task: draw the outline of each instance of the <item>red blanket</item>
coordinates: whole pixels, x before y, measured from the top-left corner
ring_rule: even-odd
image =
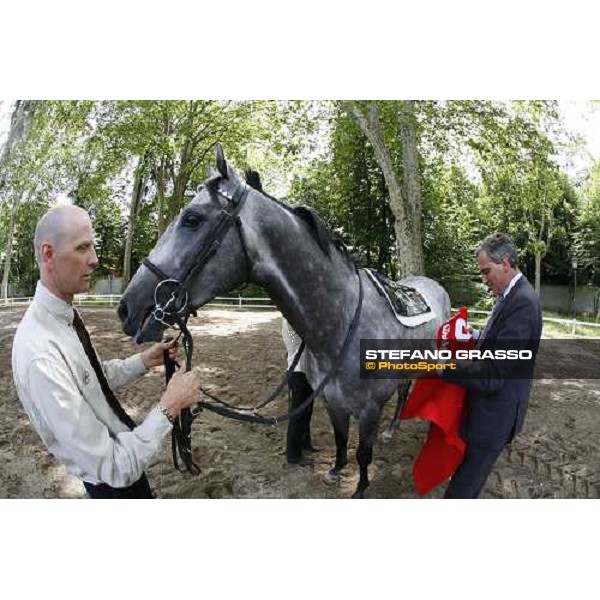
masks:
[[[422,495],[441,484],[452,475],[463,460],[466,445],[460,436],[459,429],[463,413],[466,390],[458,385],[446,383],[437,377],[430,379],[421,379],[417,380],[401,414],[402,419],[419,418],[431,421],[429,434],[413,466],[413,479],[418,492]],[[462,307],[458,312],[441,326],[438,332],[438,348],[454,350],[458,347],[473,348],[473,336],[466,331],[468,314],[466,307]]]

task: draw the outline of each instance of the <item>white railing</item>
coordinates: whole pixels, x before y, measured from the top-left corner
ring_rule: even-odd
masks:
[[[270,304],[271,298],[218,297],[216,297],[207,305],[215,307],[238,309],[244,308],[251,309],[257,308],[264,309],[276,310],[276,306]],[[114,306],[122,299],[120,294],[97,295],[91,294],[80,294],[74,296],[74,304],[78,306],[92,306],[96,305],[109,306]],[[571,326],[573,335],[575,335],[576,328],[580,326],[594,328],[600,328],[600,323],[596,323],[581,321],[574,319],[565,319],[550,317],[543,317],[543,323],[553,323]],[[6,298],[0,306],[26,306],[32,301],[33,297]],[[469,309],[469,315],[480,315],[489,316],[491,311]],[[473,323],[479,323],[486,319],[472,319]],[[458,309],[454,308],[451,310],[455,311]]]
[[[571,326],[572,330],[571,331],[572,335],[575,335],[576,329],[579,326],[594,328],[600,328],[600,323],[587,322],[574,319],[565,319],[543,316],[543,323],[554,323],[564,325]],[[486,316],[491,314],[491,311],[475,310],[469,309],[469,314],[472,315],[481,314]],[[481,322],[481,320],[473,319],[475,323]],[[452,309],[453,311],[458,309]]]
[[[276,309],[270,298],[219,297],[217,297],[207,304],[213,306],[231,308],[253,308]],[[117,305],[121,298],[121,294],[108,294],[104,295],[96,294],[79,294],[74,296],[73,303],[77,306],[95,306],[93,305],[112,306]],[[16,297],[14,298],[8,298],[4,301],[0,303],[0,307],[5,306],[26,306],[31,303],[34,297]]]
[[[4,299],[0,301],[0,307],[7,306],[17,306],[28,305],[32,301],[33,297],[10,297]]]

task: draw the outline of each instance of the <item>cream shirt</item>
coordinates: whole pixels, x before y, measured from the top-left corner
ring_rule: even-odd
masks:
[[[291,367],[294,358],[301,345],[302,341],[301,337],[297,334],[286,319],[282,317],[282,335],[288,356],[287,358],[288,368]],[[296,372],[306,372],[306,350],[305,350],[299,360],[294,370]]]
[[[70,473],[92,484],[105,483],[114,487],[124,487],[136,482],[157,453],[162,439],[171,429],[171,424],[157,406],[152,409],[144,421],[131,432],[112,411],[105,398],[97,378],[73,326],[73,307],[52,294],[39,281],[34,298],[17,329],[12,350],[12,365],[14,381],[20,401],[43,442]],[[103,370],[112,389],[136,379],[146,371],[140,353],[124,360],[110,360],[103,363]]]
[[[506,287],[501,294],[503,297],[505,299],[513,288],[515,284],[516,284],[523,275],[520,271],[516,274],[515,274],[509,283]]]
[[[504,301],[514,286],[519,280],[523,276],[522,272],[518,272],[511,280],[503,291],[500,295]],[[474,340],[478,341],[482,334],[482,330],[475,330],[474,328],[473,333]]]

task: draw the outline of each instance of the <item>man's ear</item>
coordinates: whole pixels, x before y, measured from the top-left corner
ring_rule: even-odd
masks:
[[[42,243],[40,250],[40,255],[41,261],[43,265],[48,265],[48,262],[54,258],[54,249],[52,244],[46,243]]]

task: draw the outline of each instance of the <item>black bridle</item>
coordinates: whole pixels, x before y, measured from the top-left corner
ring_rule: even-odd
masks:
[[[189,301],[188,289],[193,277],[203,269],[218,249],[225,235],[233,225],[237,226],[247,266],[249,262],[239,215],[250,189],[245,183],[239,183],[231,197],[217,188],[217,193],[228,201],[230,211],[221,209],[221,213],[207,240],[200,248],[197,257],[180,278],[170,276],[147,258],[142,262],[159,280],[154,293],[155,304],[152,313],[154,319],[167,327],[178,329],[183,337],[183,345],[186,357],[186,371],[191,370],[193,339],[187,327],[189,316],[196,313]],[[203,409],[237,420],[272,425],[297,417],[319,396],[339,367],[349,348],[359,323],[363,300],[363,283],[358,269],[356,269],[359,285],[359,296],[356,309],[341,349],[328,372],[309,398],[293,410],[276,416],[263,416],[255,412],[268,405],[278,397],[291,377],[305,347],[303,341],[282,381],[266,400],[253,407],[239,407],[231,405],[201,388],[203,394],[218,405],[200,400],[196,407],[183,409],[173,424],[171,445],[174,465],[180,471],[178,455],[190,474],[198,474],[200,470],[193,460],[191,445],[191,427],[194,420]],[[171,359],[167,350],[163,354],[167,385],[179,364]],[[168,297],[160,304],[161,294],[166,289]]]
[[[154,297],[155,302],[152,314],[155,320],[168,327],[172,327],[183,319],[187,319],[194,309],[190,307],[188,289],[193,277],[203,269],[218,249],[224,237],[233,225],[241,228],[239,214],[244,204],[250,189],[245,183],[239,183],[231,197],[219,189],[218,194],[227,200],[230,210],[221,209],[219,216],[206,242],[201,245],[197,252],[189,252],[193,259],[179,278],[168,275],[148,258],[143,260],[143,264],[158,277],[159,282],[155,289]],[[163,296],[165,289],[170,295],[164,303],[160,304],[161,291]],[[240,237],[243,241],[240,230]]]
[[[218,190],[218,194],[227,200],[229,210],[221,209],[219,216],[207,239],[196,252],[189,253],[193,259],[180,277],[170,276],[148,258],[144,259],[143,263],[159,280],[154,293],[154,308],[151,315],[159,322],[166,327],[178,329],[183,337],[183,344],[186,357],[186,371],[191,370],[193,347],[193,339],[187,327],[187,322],[191,314],[196,314],[194,308],[190,305],[188,289],[195,275],[201,272],[218,249],[227,232],[235,225],[239,228],[240,238],[244,247],[239,215],[250,189],[245,183],[240,183],[229,197],[224,191]],[[174,465],[179,470],[178,454],[188,471],[195,474],[200,472],[199,467],[193,462],[191,446],[191,428],[193,421],[203,407],[199,406],[193,411],[189,408],[183,409],[175,420],[172,431],[172,450]],[[167,350],[163,353],[164,365],[167,385],[179,365],[170,358]]]

